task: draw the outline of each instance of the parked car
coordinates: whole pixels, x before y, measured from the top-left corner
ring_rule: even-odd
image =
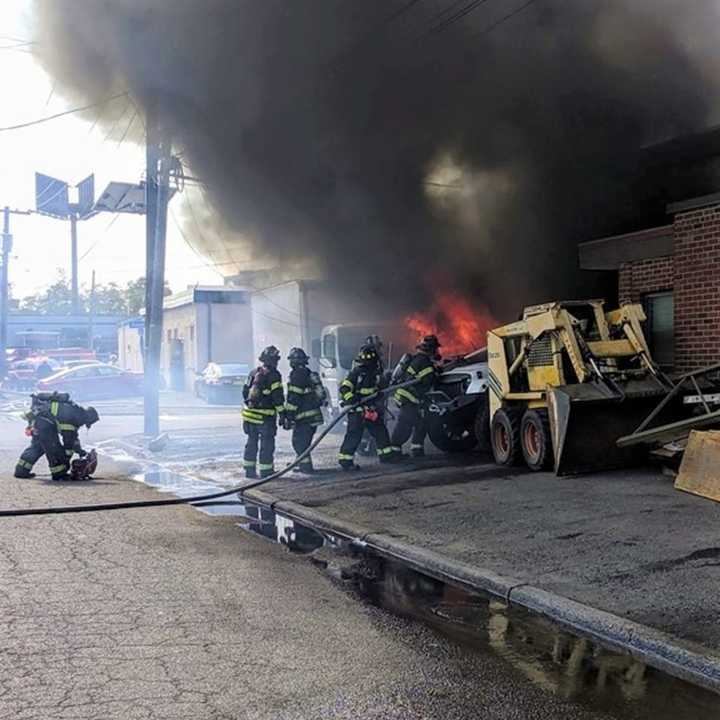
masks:
[[[32,356],[25,359],[12,362],[9,367],[7,375],[3,382],[3,388],[10,390],[21,391],[31,391],[36,387],[36,383],[38,379],[38,367],[46,368],[49,366],[48,376],[60,369],[60,364],[55,360],[45,357]]]
[[[197,397],[205,399],[209,404],[240,404],[242,400],[242,388],[250,371],[249,365],[240,363],[209,363],[195,381],[195,393]]]
[[[143,394],[143,374],[128,371],[106,364],[94,363],[63,369],[51,376],[38,382],[36,387],[38,391],[48,392],[57,391],[70,393],[73,399],[80,400],[108,399],[135,396]]]

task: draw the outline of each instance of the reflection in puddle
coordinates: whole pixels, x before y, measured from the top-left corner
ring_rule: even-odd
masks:
[[[194,507],[208,515],[233,517],[241,527],[299,553],[310,553],[324,546],[346,563],[351,562],[354,586],[366,600],[393,613],[422,622],[453,641],[482,653],[491,652],[503,658],[530,681],[547,692],[632,720],[691,720],[720,717],[720,696],[664,674],[629,656],[605,649],[588,639],[562,631],[545,619],[522,609],[444,583],[351,543],[328,537],[269,509],[245,502],[232,495]],[[184,497],[221,491],[226,487],[157,467],[133,478],[160,490]]]
[[[720,716],[720,696],[669,676],[627,655],[607,650],[588,639],[564,632],[548,621],[525,610],[454,587],[423,575],[396,562],[377,558],[372,564],[372,572],[358,579],[360,590],[372,603],[397,614],[420,621],[459,643],[482,652],[490,650],[503,658],[534,684],[555,695],[587,704],[593,708],[615,713],[624,718],[666,720],[690,720]]]
[[[321,547],[325,542],[323,536],[308,527],[297,524],[292,520],[267,509],[240,500],[237,495],[228,495],[227,497],[194,505],[200,511],[212,516],[235,517],[243,528],[286,546],[291,552],[308,553]],[[133,479],[140,481],[163,492],[169,492],[179,497],[188,497],[219,492],[228,488],[165,469],[159,468],[135,475]]]

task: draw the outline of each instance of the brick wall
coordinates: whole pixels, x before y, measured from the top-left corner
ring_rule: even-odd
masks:
[[[674,277],[675,341],[676,370],[684,371],[720,362],[720,205],[679,213],[674,218],[674,242],[675,246]]]
[[[643,294],[673,289],[674,280],[673,275],[673,257],[662,257],[622,264],[619,274],[619,296],[620,304],[641,302]]]

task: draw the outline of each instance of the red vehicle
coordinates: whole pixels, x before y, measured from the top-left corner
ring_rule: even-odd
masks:
[[[37,382],[37,390],[43,392],[68,392],[74,400],[82,400],[105,399],[138,396],[143,393],[143,374],[130,372],[111,365],[95,363],[64,369],[45,379]]]
[[[61,367],[57,361],[50,358],[32,356],[22,360],[16,360],[9,365],[7,376],[3,383],[3,388],[10,390],[21,391],[33,390],[36,386],[38,366],[45,364],[50,366],[53,372],[57,372]]]

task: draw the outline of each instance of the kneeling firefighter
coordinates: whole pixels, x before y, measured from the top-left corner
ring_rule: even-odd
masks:
[[[392,383],[399,383],[404,381],[417,380],[417,384],[404,388],[400,388],[394,393],[394,398],[400,408],[398,420],[392,435],[392,445],[395,452],[400,453],[403,445],[411,437],[411,456],[416,457],[424,457],[424,443],[427,433],[424,402],[425,396],[433,387],[437,373],[436,364],[440,359],[439,350],[441,346],[436,335],[429,335],[424,337],[416,347],[417,354],[403,356],[393,374]]]
[[[246,478],[257,478],[259,469],[260,477],[266,477],[274,472],[274,456],[278,417],[284,413],[284,395],[282,378],[277,366],[280,359],[280,351],[274,346],[269,346],[260,353],[259,359],[262,364],[250,373],[243,388],[243,395],[245,406],[242,411],[243,429],[247,437],[244,453],[244,465]]]
[[[319,375],[308,368],[309,357],[303,349],[296,347],[291,349],[287,357],[291,368],[287,388],[287,398],[283,423],[284,428],[292,431],[292,445],[297,456],[301,455],[311,444],[317,427],[323,424],[322,407],[327,404],[327,393],[321,382]],[[296,470],[300,472],[312,473],[314,469],[311,456],[309,455],[301,461]]]
[[[346,433],[338,455],[339,463],[343,469],[355,469],[354,456],[361,439],[366,428],[375,440],[380,462],[390,462],[395,459],[384,420],[384,397],[376,397],[348,414]],[[387,387],[387,379],[382,373],[380,359],[376,348],[372,345],[364,345],[357,356],[352,368],[339,387],[342,406],[353,405]]]
[[[32,404],[29,412],[24,415],[29,424],[25,432],[31,436],[31,444],[21,455],[17,463],[14,475],[19,478],[33,478],[32,467],[42,456],[46,455],[53,481],[68,479],[73,454],[78,453],[82,458],[87,454],[80,445],[78,431],[84,424],[88,429],[99,420],[99,415],[93,407],[84,408],[71,401],[68,393],[39,393],[32,395]]]

